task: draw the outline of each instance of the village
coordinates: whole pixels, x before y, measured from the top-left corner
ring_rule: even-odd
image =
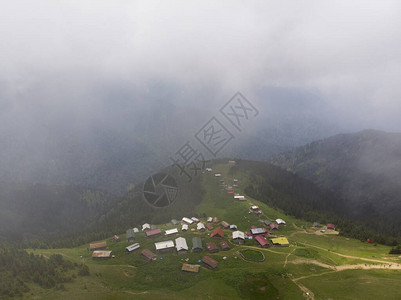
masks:
[[[139,255],[144,261],[151,262],[162,258],[166,255],[175,255],[182,258],[182,264],[177,264],[177,268],[181,268],[182,272],[198,273],[202,266],[211,270],[217,269],[219,265],[218,261],[212,257],[214,253],[227,251],[237,246],[234,258],[240,257],[246,260],[257,261],[244,256],[242,250],[250,248],[254,252],[257,244],[257,248],[281,247],[289,247],[290,243],[287,237],[279,233],[287,225],[285,220],[279,218],[272,220],[263,217],[247,228],[239,228],[228,220],[220,220],[218,216],[211,216],[202,218],[184,216],[179,220],[173,219],[167,224],[156,225],[147,223],[126,230],[124,242],[130,244],[125,247],[124,255]],[[244,214],[253,215],[259,218],[263,216],[263,212],[258,205],[248,201],[246,197],[234,191],[239,186],[239,180],[235,178],[231,180],[233,185],[226,184],[222,173],[212,173],[212,168],[208,168],[204,171],[215,177],[219,185],[233,201],[247,202],[248,210]],[[110,240],[91,244],[88,249],[91,253],[91,257],[95,260],[119,259],[108,247],[108,243],[117,243],[122,242],[120,236],[114,235]],[[334,224],[329,224],[322,229],[321,225],[316,222],[312,226],[320,234],[335,232]],[[191,264],[188,257],[190,253],[202,254],[201,258]],[[229,165],[234,165],[235,161],[229,161]],[[223,255],[223,262],[227,257]],[[147,244],[143,249],[142,244]]]

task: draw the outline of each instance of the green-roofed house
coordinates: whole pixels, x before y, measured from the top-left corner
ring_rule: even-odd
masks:
[[[203,250],[201,238],[199,237],[193,237],[192,242],[193,245],[192,250],[194,252],[201,252]]]
[[[126,232],[126,240],[129,242],[134,242],[135,240],[135,234],[133,229],[128,229]]]
[[[272,222],[268,220],[263,220],[263,222],[266,226],[270,226],[270,225]]]

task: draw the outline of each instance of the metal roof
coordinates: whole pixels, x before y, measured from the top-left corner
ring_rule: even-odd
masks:
[[[202,241],[200,237],[193,237],[192,241],[193,247],[192,245],[192,249],[202,249]]]
[[[233,239],[238,239],[236,238],[245,239],[245,233],[241,231],[234,231],[232,235],[233,235]]]
[[[188,250],[188,248],[187,243],[185,238],[181,237],[180,237],[176,239],[175,238],[176,246],[177,251],[184,250]]]
[[[139,243],[135,243],[131,245],[126,247],[126,250],[130,252],[131,252],[140,248],[140,244]]]
[[[111,256],[112,251],[94,251],[92,254],[92,258],[110,258]]]
[[[188,225],[187,224],[183,224],[182,226],[182,230],[188,230]]]
[[[279,218],[277,219],[276,220],[277,224],[281,225],[279,224],[285,224],[287,223],[283,220]]]
[[[193,224],[195,222],[191,219],[186,217],[184,217],[183,216],[182,221],[189,224]]]
[[[155,246],[156,250],[160,250],[169,248],[173,248],[174,246],[174,242],[171,240],[167,241],[159,242],[155,243]]]
[[[253,228],[252,227],[251,232],[253,235],[266,233],[266,230],[263,228]]]
[[[287,238],[283,237],[278,237],[280,238],[275,238],[271,239],[272,243],[274,244],[285,245],[289,245],[289,242]]]
[[[178,229],[176,228],[172,229],[170,229],[165,231],[165,235],[169,235],[178,233]]]
[[[259,235],[255,237],[255,240],[262,246],[269,245],[269,242],[262,236]]]
[[[183,264],[182,269],[182,271],[190,272],[194,273],[198,273],[199,271],[200,266],[198,265]]]
[[[199,230],[206,229],[205,225],[202,223],[198,223],[197,226],[197,230]]]
[[[107,246],[106,242],[99,242],[101,243],[96,243],[90,244],[90,249],[93,250],[91,249],[105,248]]]
[[[142,225],[142,231],[146,229],[150,229],[150,227],[151,229],[150,224],[146,223]]]
[[[146,231],[146,236],[149,237],[156,235],[157,235],[161,234],[161,230],[157,228],[155,229],[153,229]]]

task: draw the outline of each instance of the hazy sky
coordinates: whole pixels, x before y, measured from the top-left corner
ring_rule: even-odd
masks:
[[[49,113],[72,111],[79,119],[96,104],[100,104],[101,92],[106,90],[123,91],[129,96],[131,89],[147,91],[149,82],[156,81],[170,82],[189,95],[206,90],[215,97],[201,99],[206,103],[213,101],[224,101],[238,90],[252,97],[259,87],[276,87],[306,90],[318,94],[321,99],[342,116],[343,123],[351,122],[357,129],[366,127],[401,131],[401,17],[401,1],[393,1],[195,1],[1,1],[0,6],[0,85],[1,123],[14,118],[13,112],[20,112],[26,120],[33,118],[29,113],[38,107]],[[148,100],[146,96],[132,97],[132,104],[138,107]],[[182,96],[181,104],[192,100]]]

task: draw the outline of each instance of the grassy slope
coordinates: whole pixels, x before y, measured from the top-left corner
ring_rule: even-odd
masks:
[[[209,216],[216,216],[221,220],[236,224],[240,230],[247,230],[250,226],[259,224],[259,218],[247,212],[250,202],[260,206],[264,213],[263,219],[271,219],[282,218],[287,221],[287,227],[281,227],[278,234],[288,236],[291,246],[286,248],[273,247],[266,249],[260,249],[254,240],[247,241],[243,247],[230,243],[231,231],[225,230],[224,240],[229,241],[231,250],[209,255],[219,261],[218,270],[212,271],[202,267],[199,274],[184,274],[179,270],[185,258],[189,258],[189,263],[196,263],[202,256],[206,255],[206,251],[179,256],[175,253],[159,255],[157,262],[145,263],[140,257],[140,252],[126,254],[124,248],[127,244],[121,234],[122,242],[114,243],[108,241],[109,248],[116,255],[115,259],[104,261],[92,261],[87,245],[72,249],[34,250],[41,254],[61,253],[73,261],[83,261],[90,267],[91,275],[65,285],[67,291],[45,290],[33,286],[32,291],[24,297],[28,299],[132,299],[134,295],[136,299],[170,299],[178,297],[182,299],[219,299],[257,298],[303,299],[303,293],[301,288],[305,287],[314,293],[316,299],[324,299],[328,297],[342,299],[359,299],[364,286],[369,282],[367,292],[363,294],[366,299],[377,297],[379,291],[386,293],[391,300],[397,291],[397,285],[401,284],[401,271],[379,270],[349,270],[338,272],[324,266],[359,264],[368,262],[357,258],[385,260],[400,263],[399,258],[387,256],[389,247],[372,245],[338,236],[322,236],[306,233],[311,224],[295,219],[254,200],[248,198],[248,202],[236,202],[220,188],[217,178],[210,174],[203,174],[202,178],[205,189],[204,200],[195,208],[198,214],[205,213]],[[244,173],[232,174],[228,165],[221,164],[214,167],[214,171],[223,172],[225,182],[231,185],[233,178],[239,179],[240,186],[235,190],[242,194],[241,187],[246,186],[249,175]],[[236,250],[250,248],[262,250],[266,258],[264,263],[246,262],[240,258]],[[166,239],[162,237],[148,241],[141,232],[136,237],[142,248],[154,249],[153,242]],[[210,240],[207,233],[199,233],[191,231],[180,235],[186,237],[190,248],[192,244],[191,237],[201,236],[204,243]],[[349,288],[342,289],[344,279]],[[173,228],[173,225],[164,225],[160,228]],[[339,254],[354,256],[354,258],[341,256]],[[299,259],[306,260],[299,264]]]

